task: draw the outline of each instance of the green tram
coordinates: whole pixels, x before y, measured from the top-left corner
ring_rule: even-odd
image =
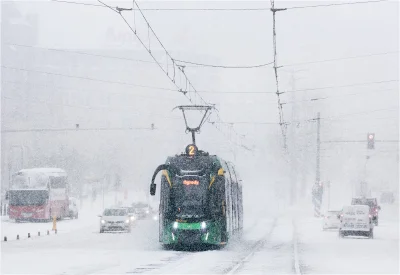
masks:
[[[159,171],[163,171],[161,179],[159,215],[159,240],[165,247],[211,245],[224,246],[232,237],[240,235],[243,227],[243,210],[241,181],[233,165],[214,155],[198,150],[195,144],[189,144],[185,153],[167,158],[166,163],[158,167],[154,173],[150,189],[150,194],[155,196],[156,188],[155,179]]]

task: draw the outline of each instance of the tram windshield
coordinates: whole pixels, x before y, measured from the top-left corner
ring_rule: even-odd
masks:
[[[203,217],[207,214],[208,210],[207,205],[207,185],[205,179],[198,177],[191,177],[189,178],[181,178],[174,181],[173,195],[175,203],[175,212],[177,218],[198,218]]]

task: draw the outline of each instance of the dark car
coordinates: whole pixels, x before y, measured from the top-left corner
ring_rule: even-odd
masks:
[[[360,198],[353,198],[351,204],[354,205],[368,205],[370,208],[370,215],[375,225],[378,226],[379,218],[379,210],[381,210],[381,207],[378,205],[377,200],[376,198],[366,198],[362,197]]]

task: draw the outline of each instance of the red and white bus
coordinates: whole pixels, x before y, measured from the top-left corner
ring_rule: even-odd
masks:
[[[13,175],[12,185],[7,194],[9,202],[9,218],[17,221],[28,220],[51,220],[54,215],[57,219],[61,219],[69,215],[69,187],[67,179],[67,174],[63,169],[55,168],[34,168],[32,169],[23,169]]]

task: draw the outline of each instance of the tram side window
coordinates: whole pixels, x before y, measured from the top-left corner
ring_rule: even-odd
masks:
[[[229,224],[230,225],[228,227],[230,232],[232,229],[232,207],[232,196],[231,198],[232,193],[231,188],[232,188],[231,181],[230,177],[229,170],[228,170],[225,175],[226,183],[227,181],[226,190],[226,195],[227,199],[226,204],[226,214],[228,218]]]

